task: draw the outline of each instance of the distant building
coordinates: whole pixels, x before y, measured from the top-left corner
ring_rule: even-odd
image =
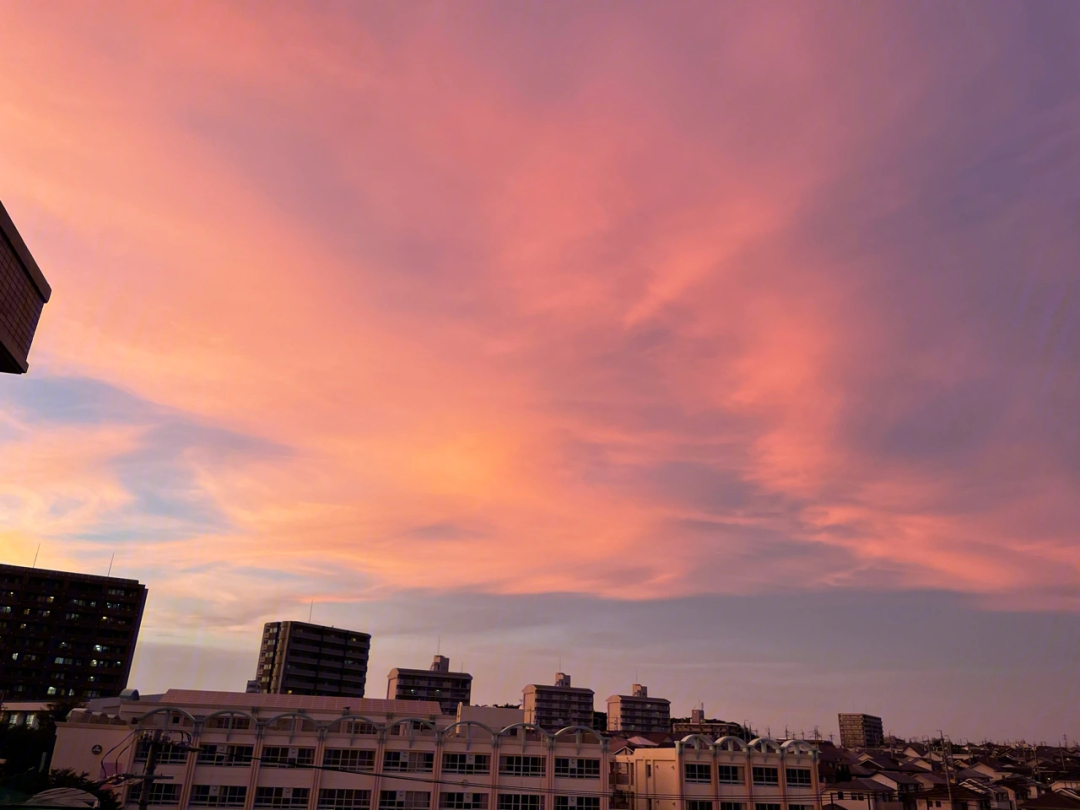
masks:
[[[554,731],[569,726],[592,727],[594,690],[571,686],[571,676],[557,672],[554,686],[531,684],[523,689],[523,706],[526,722],[534,724],[548,731]]]
[[[672,721],[671,730],[676,739],[692,734],[697,734],[708,737],[717,738],[728,736],[746,737],[743,728],[740,724],[714,718],[706,719],[703,707],[691,710],[690,718],[679,718]]]
[[[292,621],[265,623],[256,677],[263,693],[352,697],[364,697],[371,636],[367,633]]]
[[[118,695],[126,687],[146,599],[146,588],[139,581],[0,564],[0,696],[21,701],[44,700],[62,697],[89,698]]]
[[[450,672],[450,658],[437,654],[428,670],[396,668],[389,673],[388,680],[387,699],[398,700],[418,700],[438,702],[442,708],[442,713],[448,715],[456,715],[459,703],[467,705],[471,702],[471,674],[460,672]]]
[[[500,706],[475,706],[462,704],[457,707],[456,722],[477,722],[482,723],[497,732],[508,727],[525,722],[523,709]]]
[[[842,747],[852,749],[860,749],[882,747],[884,743],[884,736],[882,718],[867,714],[839,713],[840,743]]]
[[[667,732],[671,731],[670,700],[648,696],[647,687],[640,684],[633,684],[630,695],[614,695],[607,698],[607,730],[611,732]]]
[[[5,208],[0,203],[0,373],[25,373],[28,368],[28,356],[43,306],[51,296],[51,289],[26,246]]]

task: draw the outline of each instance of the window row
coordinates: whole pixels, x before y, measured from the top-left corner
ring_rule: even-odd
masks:
[[[197,807],[244,807],[247,796],[247,787],[240,785],[192,785],[189,805]],[[311,790],[305,787],[256,787],[253,807],[274,810],[307,808]],[[360,789],[320,789],[316,806],[319,810],[371,810],[371,791]],[[380,791],[377,810],[430,810],[431,793],[426,791]],[[439,810],[488,810],[489,805],[487,792],[441,792],[439,796]],[[545,810],[545,796],[538,794],[511,794],[499,793],[496,810]],[[153,806],[174,806],[180,803],[181,784],[157,782],[151,785],[148,803]],[[598,796],[555,796],[553,810],[600,810],[600,800]],[[141,799],[142,784],[136,783],[128,788],[127,803],[136,804]],[[688,802],[688,810],[712,810],[712,802]],[[743,805],[722,803],[721,810],[743,810]],[[780,810],[780,806],[759,804],[755,810]],[[792,804],[789,810],[810,810]]]
[[[686,810],[714,810],[714,802],[709,800],[687,800],[686,805]],[[719,810],[746,810],[746,804],[739,802],[723,802],[719,803]],[[754,803],[753,810],[781,810],[782,805],[778,803]],[[814,810],[814,805],[788,804],[788,810]]]
[[[685,763],[685,781],[689,783],[711,783],[712,765],[707,763]],[[775,767],[762,767],[754,766],[751,773],[753,784],[761,786],[779,786],[779,769]],[[786,768],[785,773],[786,784],[791,787],[812,787],[811,769],[805,768]],[[741,784],[744,778],[744,770],[742,766],[726,765],[718,765],[718,783]]]

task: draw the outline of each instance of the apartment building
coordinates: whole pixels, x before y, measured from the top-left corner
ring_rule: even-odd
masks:
[[[820,810],[818,795],[817,750],[807,742],[794,740],[783,743],[761,738],[748,742],[731,736],[714,740],[700,735],[690,735],[670,746],[644,747],[620,752],[613,757],[613,810]]]
[[[205,808],[321,810],[608,810],[610,759],[607,737],[589,730],[572,730],[551,734],[519,724],[502,731],[444,715],[438,702],[382,700],[296,695],[171,690],[163,695],[134,700],[99,701],[73,712],[58,728],[53,766],[97,775],[144,774],[149,751],[148,735],[158,732],[166,743],[158,752],[156,774],[167,778],[154,783],[148,798],[150,808]],[[121,801],[133,809],[141,796],[142,780],[128,777],[117,789]]]
[[[0,564],[0,694],[10,700],[45,700],[63,697],[89,698],[118,695],[127,684],[147,594],[145,586],[134,580]]]
[[[404,700],[434,701],[440,704],[443,714],[456,716],[459,704],[469,705],[471,698],[472,675],[468,673],[450,671],[450,658],[437,654],[428,670],[396,668],[389,673],[387,695],[387,699]]]
[[[51,295],[51,289],[3,205],[0,202],[0,373],[24,374],[28,369],[28,356],[42,310]]]
[[[571,726],[582,726],[588,728],[592,726],[594,692],[590,689],[571,686],[571,676],[560,672],[556,674],[554,686],[534,684],[527,685],[523,690],[523,700],[522,707],[525,713],[526,722],[536,725],[548,731],[552,731]]]
[[[371,635],[362,632],[292,621],[266,623],[264,627],[256,677],[263,692],[279,694],[318,695],[362,698],[364,696]]]
[[[670,700],[648,696],[647,687],[640,684],[632,684],[631,695],[615,695],[607,697],[607,728],[608,732],[666,733],[671,731]]]
[[[740,724],[713,718],[706,719],[704,710],[703,706],[691,710],[690,717],[673,720],[671,730],[678,737],[694,734],[714,738],[729,736],[744,736],[744,730]]]
[[[853,713],[842,713],[838,714],[841,747],[851,749],[860,749],[882,747],[884,743],[883,723],[881,718],[873,715]]]

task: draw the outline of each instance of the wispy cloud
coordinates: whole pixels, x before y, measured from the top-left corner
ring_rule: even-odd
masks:
[[[33,376],[0,387],[0,536],[11,556],[28,555],[42,539],[53,561],[98,566],[108,549],[123,549],[125,571],[153,580],[152,635],[174,626],[220,640],[298,604],[379,604],[409,590],[512,595],[588,594],[634,602],[697,595],[960,592],[996,608],[1076,611],[1080,514],[1080,238],[1075,223],[1080,105],[1075,86],[1080,15],[1070,3],[1033,6],[776,10],[760,6],[488,6],[130,9],[112,16],[26,5],[0,34],[0,149],[7,157],[6,204],[56,289],[34,347]]]

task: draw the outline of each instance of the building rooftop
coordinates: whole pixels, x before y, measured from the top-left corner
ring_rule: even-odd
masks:
[[[334,711],[343,712],[347,709],[354,714],[362,714],[366,712],[383,714],[390,713],[404,715],[441,715],[442,711],[439,703],[434,701],[404,701],[383,699],[309,695],[208,691],[176,689],[171,689],[157,699],[157,703],[188,706],[253,708],[268,709],[301,709],[315,711]]]

